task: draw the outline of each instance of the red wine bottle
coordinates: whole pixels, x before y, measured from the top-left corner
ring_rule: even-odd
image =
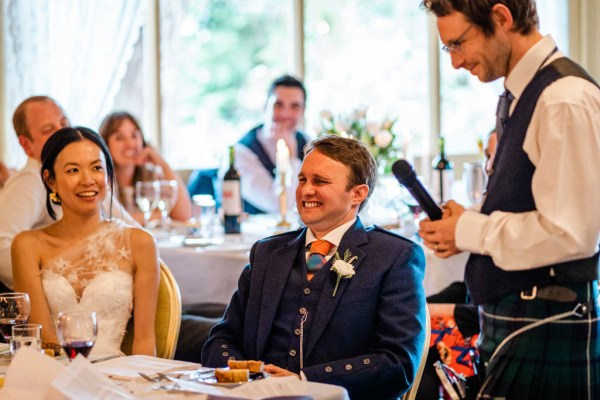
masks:
[[[222,188],[222,205],[224,217],[224,229],[226,234],[237,234],[241,233],[241,226],[240,219],[242,211],[241,189],[240,182],[240,176],[235,167],[235,155],[234,146],[229,146],[229,168],[224,177]]]
[[[439,155],[434,159],[432,164],[433,172],[433,178],[431,182],[433,197],[440,205],[451,198],[454,172],[452,162],[445,157],[445,141],[444,137],[439,137]]]

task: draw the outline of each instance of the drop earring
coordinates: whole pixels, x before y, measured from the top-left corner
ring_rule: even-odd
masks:
[[[50,194],[49,192],[49,197],[50,199],[53,204],[59,205],[61,204],[61,200],[59,194],[55,191],[53,190]]]

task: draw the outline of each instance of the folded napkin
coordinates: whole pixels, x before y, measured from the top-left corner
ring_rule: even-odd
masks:
[[[58,376],[65,371],[67,367],[47,356],[27,347],[21,347],[12,360],[5,379],[4,387],[2,391],[6,398],[27,400],[28,399],[58,400],[69,399],[51,386],[52,381]]]
[[[85,357],[78,355],[68,366],[56,360],[28,347],[21,347],[12,361],[7,374],[2,394],[5,398],[24,400],[40,400],[95,399],[126,400],[134,399],[132,395],[117,385],[103,374],[95,369]]]
[[[100,371],[113,379],[120,380],[132,380],[139,377],[138,371],[152,376],[158,372],[164,373],[193,370],[201,367],[200,364],[182,361],[163,359],[149,356],[137,355],[132,356],[127,356],[116,358],[92,365],[96,370]]]

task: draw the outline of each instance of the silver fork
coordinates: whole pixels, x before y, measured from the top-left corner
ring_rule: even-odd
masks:
[[[160,374],[157,376],[156,377],[152,377],[144,373],[140,372],[138,372],[139,375],[146,380],[152,382],[159,382],[166,378],[164,375]]]

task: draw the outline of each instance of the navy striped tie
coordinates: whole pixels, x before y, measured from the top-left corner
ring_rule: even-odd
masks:
[[[496,130],[498,141],[500,140],[502,135],[503,135],[507,120],[508,120],[510,107],[511,104],[515,97],[506,89],[505,92],[500,96],[499,100],[496,114],[497,118],[496,126]]]

